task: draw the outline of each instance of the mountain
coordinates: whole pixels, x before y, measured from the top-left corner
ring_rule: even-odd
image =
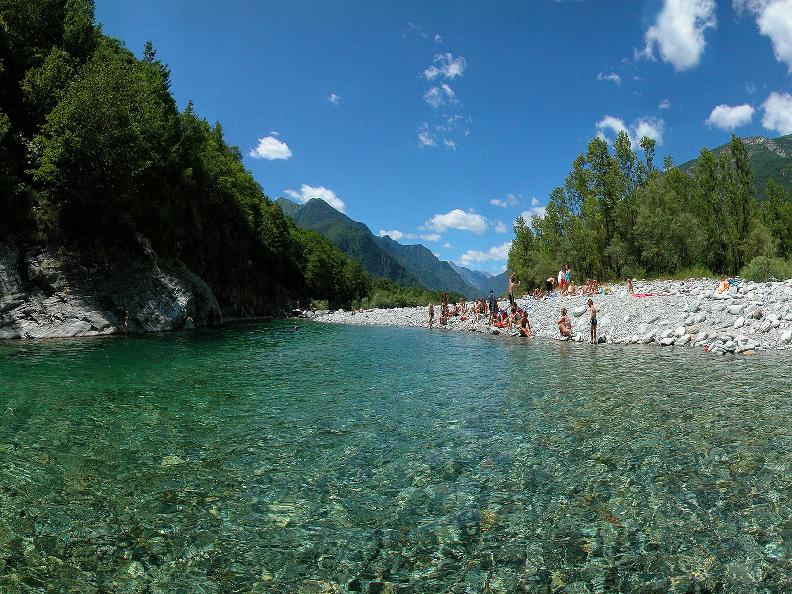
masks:
[[[406,286],[419,284],[431,289],[460,293],[469,298],[486,295],[491,287],[497,291],[496,287],[505,287],[505,280],[490,283],[484,292],[480,282],[469,282],[454,265],[438,259],[429,249],[422,245],[406,245],[398,243],[388,236],[376,237],[365,224],[353,220],[321,200],[313,199],[302,205],[281,197],[277,202],[285,214],[291,217],[297,226],[317,231],[326,237],[349,256],[359,261],[372,276],[388,278]],[[484,277],[484,273],[464,269],[467,273]]]
[[[429,288],[459,293],[471,298],[476,295],[474,288],[464,280],[448,262],[439,260],[429,249],[420,244],[410,245],[404,245],[394,241],[391,237],[387,236],[376,238],[379,244],[384,250],[395,258],[409,271],[416,276],[421,284]]]
[[[338,211],[322,200],[313,199],[302,206],[284,198],[278,198],[277,203],[286,215],[292,218],[298,227],[314,230],[324,236],[350,257],[358,261],[372,276],[390,279],[399,284],[406,286],[421,284],[417,277],[410,272],[398,260],[381,248],[378,242],[366,225],[355,221]]]
[[[757,198],[763,201],[766,197],[766,184],[771,177],[784,188],[788,193],[792,195],[792,134],[772,139],[762,136],[747,137],[742,139],[747,146],[750,166],[753,172]],[[680,165],[680,169],[691,173],[697,160],[694,159]],[[719,155],[728,145],[726,144],[711,150]]]
[[[498,295],[506,294],[508,286],[508,277],[506,271],[498,275],[493,275],[487,272],[474,270],[451,263],[451,267],[469,284],[478,289],[480,295],[487,295],[491,289]]]

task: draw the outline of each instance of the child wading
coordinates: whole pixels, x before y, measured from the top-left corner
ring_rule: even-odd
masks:
[[[591,344],[597,344],[597,312],[596,308],[592,299],[588,299],[588,306],[590,314],[591,332]]]

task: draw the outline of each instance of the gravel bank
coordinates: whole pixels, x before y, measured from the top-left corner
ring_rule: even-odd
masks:
[[[710,279],[690,279],[685,281],[640,281],[635,283],[635,290],[651,296],[639,297],[629,295],[624,285],[612,285],[614,292],[608,295],[596,295],[592,297],[598,310],[599,336],[606,338],[606,344],[653,344],[665,347],[698,347],[717,354],[750,354],[769,349],[792,349],[792,281],[758,283],[742,281],[724,294],[714,293],[715,283]],[[562,307],[566,307],[573,322],[573,341],[588,340],[589,322],[585,306],[589,296],[560,297],[555,294],[541,299],[522,297],[517,300],[519,306],[527,308],[534,335],[539,338],[561,340],[556,323]],[[428,327],[428,311],[425,307],[357,312],[341,311],[317,314],[315,320],[327,323]],[[466,320],[451,316],[446,330],[503,334],[510,339],[507,331],[489,326],[486,320],[475,322],[473,315]],[[501,309],[509,303],[500,299]]]

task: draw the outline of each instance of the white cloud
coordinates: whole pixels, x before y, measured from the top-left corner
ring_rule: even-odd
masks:
[[[454,141],[449,139],[443,138],[443,142],[446,147],[451,149],[456,151],[457,145],[458,144]]]
[[[437,43],[441,43],[443,38],[442,37],[440,34],[435,34],[434,37],[434,41]]]
[[[465,58],[461,56],[455,57],[449,52],[444,54],[436,54],[432,64],[423,71],[423,75],[426,80],[431,81],[435,80],[439,76],[447,79],[452,80],[458,76],[462,76],[467,66]]]
[[[331,190],[322,186],[314,187],[306,184],[302,184],[299,192],[291,189],[286,189],[285,193],[292,198],[302,203],[306,203],[312,199],[319,199],[324,201],[337,210],[344,213],[346,208],[344,202]]]
[[[733,6],[738,15],[747,10],[754,14],[759,32],[771,40],[775,57],[779,62],[783,62],[787,65],[789,72],[792,72],[792,0],[733,0]]]
[[[384,230],[380,229],[379,234],[380,237],[388,236],[392,239],[396,241],[404,237],[404,233],[398,230]]]
[[[617,85],[620,85],[622,81],[620,76],[616,73],[606,73],[600,72],[597,76],[597,80],[602,81],[608,81],[613,82]]]
[[[436,143],[435,139],[428,127],[428,123],[424,122],[419,127],[417,133],[417,137],[420,148],[429,147],[435,147]]]
[[[756,93],[757,89],[756,85],[752,82],[748,82],[745,87],[746,93],[750,95]]]
[[[442,247],[446,249],[450,249],[453,248],[453,245],[448,242],[445,242]]]
[[[488,223],[485,217],[479,214],[472,212],[466,212],[460,209],[454,209],[447,213],[434,215],[430,220],[425,223],[424,228],[430,230],[442,233],[448,229],[454,229],[468,231],[478,234],[484,233],[488,227]]]
[[[496,233],[507,233],[508,229],[508,228],[502,221],[498,220],[495,225],[495,229]]]
[[[425,234],[405,233],[399,230],[386,230],[380,229],[378,234],[380,237],[389,236],[394,240],[397,241],[404,239],[412,240],[419,239],[430,242],[438,242],[441,238],[440,234],[434,233]]]
[[[506,208],[508,206],[512,206],[517,204],[519,200],[518,200],[517,196],[511,193],[507,193],[504,199],[493,198],[489,202],[490,205]]]
[[[424,95],[424,100],[431,106],[435,108],[448,104],[457,102],[456,95],[452,88],[447,83],[442,83],[438,86],[432,86]]]
[[[766,129],[778,132],[782,135],[792,134],[792,95],[785,93],[772,92],[762,106],[764,113],[762,124]]]
[[[622,119],[610,115],[606,115],[596,124],[597,130],[597,136],[610,143],[614,141],[619,132],[625,132],[629,137],[634,148],[637,147],[639,142],[642,137],[647,136],[654,139],[658,144],[662,144],[662,137],[665,123],[662,119],[649,117],[640,118],[636,120],[628,127]],[[611,131],[611,136],[605,133]]]
[[[276,139],[277,131],[268,136],[260,139],[258,145],[250,150],[248,155],[254,159],[281,160],[289,159],[293,154],[286,143]]]
[[[503,261],[507,260],[509,251],[511,246],[512,241],[508,241],[500,245],[491,247],[485,252],[474,250],[468,250],[459,258],[458,263],[464,266],[467,266],[475,262],[494,261]]]
[[[646,31],[645,38],[646,46],[639,56],[655,59],[654,49],[658,49],[662,60],[672,64],[675,70],[680,71],[690,69],[698,64],[706,46],[704,34],[706,28],[716,28],[716,0],[664,0],[664,4],[653,25]]]
[[[645,136],[654,139],[658,144],[662,144],[662,138],[664,126],[664,122],[662,119],[652,118],[640,118],[632,125],[633,137],[636,144]]]
[[[669,109],[671,108],[671,104],[669,100],[667,99],[663,99],[658,106],[658,108],[662,110]]]
[[[341,97],[335,93],[331,93],[327,98],[330,103],[335,106],[336,106],[340,103]]]
[[[535,196],[531,198],[531,206],[535,206],[534,207],[539,205],[539,201]]]
[[[714,108],[705,122],[710,127],[714,126],[726,130],[733,130],[738,127],[745,125],[751,122],[755,110],[751,105],[747,104],[732,106],[721,104]]]

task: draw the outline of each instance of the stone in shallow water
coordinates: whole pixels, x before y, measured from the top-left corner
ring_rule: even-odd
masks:
[[[161,466],[172,466],[179,465],[185,463],[185,460],[176,455],[168,455],[163,457],[161,462]]]

